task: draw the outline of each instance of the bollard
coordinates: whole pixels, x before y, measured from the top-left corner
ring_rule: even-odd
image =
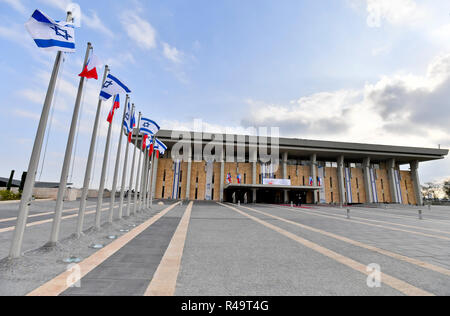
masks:
[[[291,208],[294,208],[293,202],[291,202]]]
[[[422,220],[423,219],[422,210],[420,210],[418,211],[419,215],[419,220]]]
[[[241,204],[239,199],[238,204],[239,207]]]
[[[350,209],[347,209],[347,219],[350,219]]]

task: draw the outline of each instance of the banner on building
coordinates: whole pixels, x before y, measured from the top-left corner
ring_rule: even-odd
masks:
[[[287,186],[291,186],[291,180],[287,179],[270,179],[267,178],[263,179],[263,185],[270,185]]]

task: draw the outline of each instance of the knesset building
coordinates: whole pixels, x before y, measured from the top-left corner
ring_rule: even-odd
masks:
[[[153,192],[155,199],[210,200],[214,201],[271,203],[344,204],[391,203],[417,205],[423,204],[418,168],[420,163],[445,158],[449,150],[365,144],[283,138],[276,138],[278,167],[273,162],[261,161],[260,146],[265,147],[262,152],[271,154],[271,141],[269,137],[267,146],[255,141],[254,137],[240,135],[210,134],[165,130],[161,130],[156,136],[167,145],[168,151],[155,162]],[[212,152],[215,156],[203,156],[203,152]]]

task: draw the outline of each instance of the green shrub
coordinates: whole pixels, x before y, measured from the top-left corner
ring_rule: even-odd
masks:
[[[0,193],[0,200],[2,201],[19,200],[20,200],[21,196],[21,193],[15,193],[11,191],[5,190],[1,190]]]

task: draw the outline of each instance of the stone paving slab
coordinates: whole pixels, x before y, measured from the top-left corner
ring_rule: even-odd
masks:
[[[93,296],[102,295],[117,296],[135,296],[144,294],[168,246],[185,210],[185,207],[180,207],[173,210],[144,231],[109,258],[81,279],[81,288],[71,288],[65,291],[61,296],[83,296],[88,295]]]

